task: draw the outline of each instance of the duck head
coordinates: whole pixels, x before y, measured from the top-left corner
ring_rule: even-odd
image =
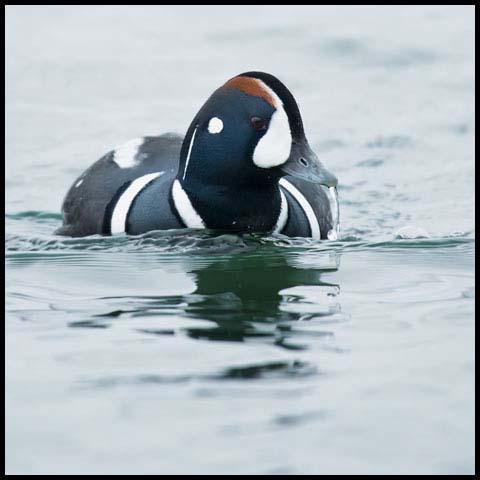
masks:
[[[213,93],[195,116],[188,130],[183,143],[177,179],[185,186],[198,184],[205,185],[245,187],[254,187],[277,182],[282,176],[289,175],[330,187],[336,187],[337,178],[327,170],[310,147],[305,135],[302,118],[294,97],[284,84],[272,75],[261,72],[246,72],[231,79]]]

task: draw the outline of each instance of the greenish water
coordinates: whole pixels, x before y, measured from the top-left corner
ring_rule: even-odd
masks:
[[[8,7],[6,46],[6,461],[8,474],[167,474],[329,474],[474,474],[474,129],[473,10],[468,7],[290,7],[162,7]],[[153,232],[136,237],[68,239],[51,234],[59,225],[61,199],[74,178],[111,147],[136,136],[186,129],[193,114],[212,90],[234,74],[255,68],[272,72],[285,81],[299,101],[312,147],[340,180],[341,236],[337,242],[190,231]]]

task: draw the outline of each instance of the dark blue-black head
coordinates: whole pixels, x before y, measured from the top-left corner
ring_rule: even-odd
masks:
[[[196,115],[188,130],[182,146],[180,165],[177,178],[183,183],[198,183],[217,185],[234,185],[254,186],[277,181],[281,177],[287,174],[328,186],[336,186],[337,178],[327,171],[310,147],[305,136],[302,120],[298,106],[291,92],[274,76],[261,72],[247,72],[232,78],[213,93]]]

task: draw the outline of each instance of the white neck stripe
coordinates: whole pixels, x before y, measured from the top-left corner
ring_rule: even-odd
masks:
[[[195,210],[187,194],[182,187],[179,180],[175,179],[173,183],[172,190],[173,203],[184,224],[189,228],[206,228],[206,227],[202,219]]]
[[[184,171],[182,179],[184,180],[186,175],[186,173],[188,166],[195,137],[196,132],[198,128],[198,125],[197,125],[194,130],[192,136],[189,146],[189,147],[186,160],[185,165]]]
[[[287,222],[288,218],[288,202],[282,190],[280,188],[281,202],[281,207],[278,219],[274,228],[273,233],[281,233]]]
[[[318,221],[312,207],[303,194],[291,183],[284,178],[280,178],[279,184],[286,189],[289,193],[293,195],[300,205],[304,212],[307,217],[310,226],[311,234],[312,238],[319,240],[320,238],[320,229]]]
[[[134,200],[143,188],[152,181],[163,174],[165,172],[157,172],[145,175],[134,180],[122,194],[117,201],[111,216],[110,223],[110,230],[112,235],[126,233],[126,221],[131,206]]]

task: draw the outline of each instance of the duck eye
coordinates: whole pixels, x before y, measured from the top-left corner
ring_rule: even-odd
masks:
[[[256,117],[252,117],[251,120],[251,124],[254,129],[258,131],[264,130],[266,128],[266,124],[264,120],[262,118]]]

